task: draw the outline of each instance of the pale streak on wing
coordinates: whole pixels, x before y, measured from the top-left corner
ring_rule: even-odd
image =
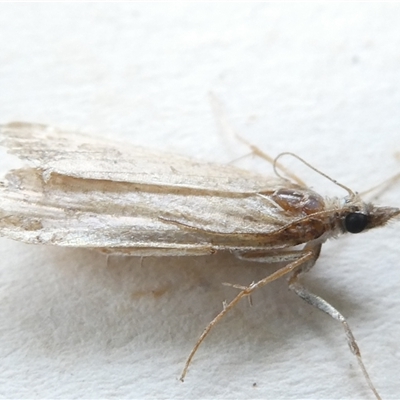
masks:
[[[188,159],[107,142],[76,134],[62,133],[43,126],[19,123],[3,126],[0,131],[0,143],[21,158],[29,160],[36,167],[10,171],[0,189],[0,235],[26,242],[104,249],[109,252],[162,255],[171,254],[207,254],[220,249],[267,249],[287,247],[294,244],[276,241],[271,234],[292,221],[291,217],[284,214],[281,209],[268,200],[268,195],[280,186],[288,187],[287,181],[276,181],[272,187],[268,180],[261,176],[249,173],[234,167],[196,162]],[[263,197],[257,193],[262,190]]]
[[[63,131],[43,125],[17,122],[4,125],[0,125],[0,145],[6,147],[8,151],[44,170],[44,179],[53,173],[80,178],[135,183],[194,188],[215,191],[222,191],[244,193],[258,192],[271,187],[271,181],[265,177],[230,165],[224,165],[201,162],[192,159],[118,142],[113,142],[95,138],[80,133]]]

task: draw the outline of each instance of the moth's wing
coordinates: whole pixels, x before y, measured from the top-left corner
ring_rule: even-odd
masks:
[[[16,122],[0,126],[0,145],[7,148],[9,152],[24,160],[28,160],[30,164],[43,171],[43,175],[46,180],[53,173],[79,178],[153,185],[194,188],[213,191],[244,192],[258,192],[271,185],[270,181],[264,177],[229,165],[221,165],[201,162],[183,157],[122,143],[108,141],[91,137],[80,133],[62,131],[45,125]]]
[[[0,235],[26,242],[104,249],[110,252],[145,255],[184,254],[207,254],[219,249],[278,248],[294,245],[288,238],[278,238],[272,234],[293,220],[271,198],[271,194],[280,187],[277,182],[272,183],[261,177],[236,168],[200,163],[183,158],[93,139],[89,137],[55,131],[40,125],[10,124],[1,128],[0,142],[21,158],[30,161],[35,167],[10,171],[0,186]],[[288,183],[281,181],[280,186],[287,187]]]

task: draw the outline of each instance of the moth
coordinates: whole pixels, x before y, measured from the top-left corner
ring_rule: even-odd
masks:
[[[211,329],[241,300],[267,284],[283,276],[288,276],[288,287],[308,303],[323,311],[342,324],[350,349],[357,359],[366,380],[376,398],[381,399],[364,366],[358,346],[344,316],[325,300],[305,288],[299,281],[299,276],[312,268],[319,256],[322,244],[329,239],[347,233],[355,234],[382,226],[400,214],[400,208],[382,207],[363,202],[359,195],[340,183],[333,181],[348,192],[345,198],[324,198],[293,175],[289,178],[278,176],[273,179],[229,165],[205,163],[183,157],[99,139],[78,133],[61,131],[44,125],[24,123],[10,123],[0,126],[0,145],[26,162],[27,166],[9,171],[0,185],[0,235],[27,243],[96,249],[105,253],[135,256],[174,256],[205,255],[223,251],[232,252],[237,258],[264,263],[281,263],[282,267],[266,277],[245,287],[238,286],[239,292],[208,325],[198,340],[187,360],[181,378],[184,379],[193,356]],[[258,155],[268,159],[266,155],[258,150]]]

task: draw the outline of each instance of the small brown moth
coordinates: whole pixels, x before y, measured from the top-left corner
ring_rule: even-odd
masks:
[[[254,291],[283,276],[289,275],[289,288],[307,302],[341,322],[351,351],[356,357],[366,380],[377,399],[381,399],[365,369],[358,346],[345,318],[330,304],[301,285],[298,277],[312,268],[319,256],[322,244],[328,239],[347,233],[358,233],[382,226],[400,214],[400,208],[380,207],[362,201],[359,195],[337,182],[349,194],[344,198],[323,198],[294,176],[271,179],[233,166],[204,163],[178,156],[93,138],[80,134],[62,131],[39,124],[11,123],[0,127],[0,144],[30,165],[26,167],[9,171],[0,185],[0,235],[27,243],[89,248],[112,254],[143,256],[177,256],[213,254],[218,251],[229,251],[239,258],[263,263],[280,262],[284,266],[265,278],[246,287],[239,287],[240,292],[215,318],[206,328],[187,359],[181,378],[185,378],[190,363],[196,351],[213,326],[243,298],[250,296]],[[262,158],[269,158],[257,149],[251,148]]]

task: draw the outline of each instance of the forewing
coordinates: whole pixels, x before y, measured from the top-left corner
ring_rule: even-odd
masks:
[[[16,122],[0,126],[0,145],[6,147],[10,153],[17,155],[21,159],[27,160],[34,166],[43,170],[45,179],[53,173],[79,178],[143,184],[184,187],[215,191],[240,192],[257,192],[269,187],[272,183],[264,177],[229,165],[222,165],[200,162],[179,156],[134,146],[124,143],[113,142],[95,138],[79,133],[63,131],[43,125]]]
[[[219,249],[276,248],[291,244],[278,242],[272,233],[291,222],[291,216],[287,215],[271,200],[270,194],[277,189],[276,182],[271,186],[266,179],[236,168],[195,162],[187,159],[93,139],[86,136],[55,131],[41,125],[12,124],[2,127],[0,137],[1,143],[21,158],[29,160],[36,167],[10,171],[0,189],[0,234],[24,242],[95,248],[128,254],[207,254]],[[244,188],[239,185],[242,180]]]

